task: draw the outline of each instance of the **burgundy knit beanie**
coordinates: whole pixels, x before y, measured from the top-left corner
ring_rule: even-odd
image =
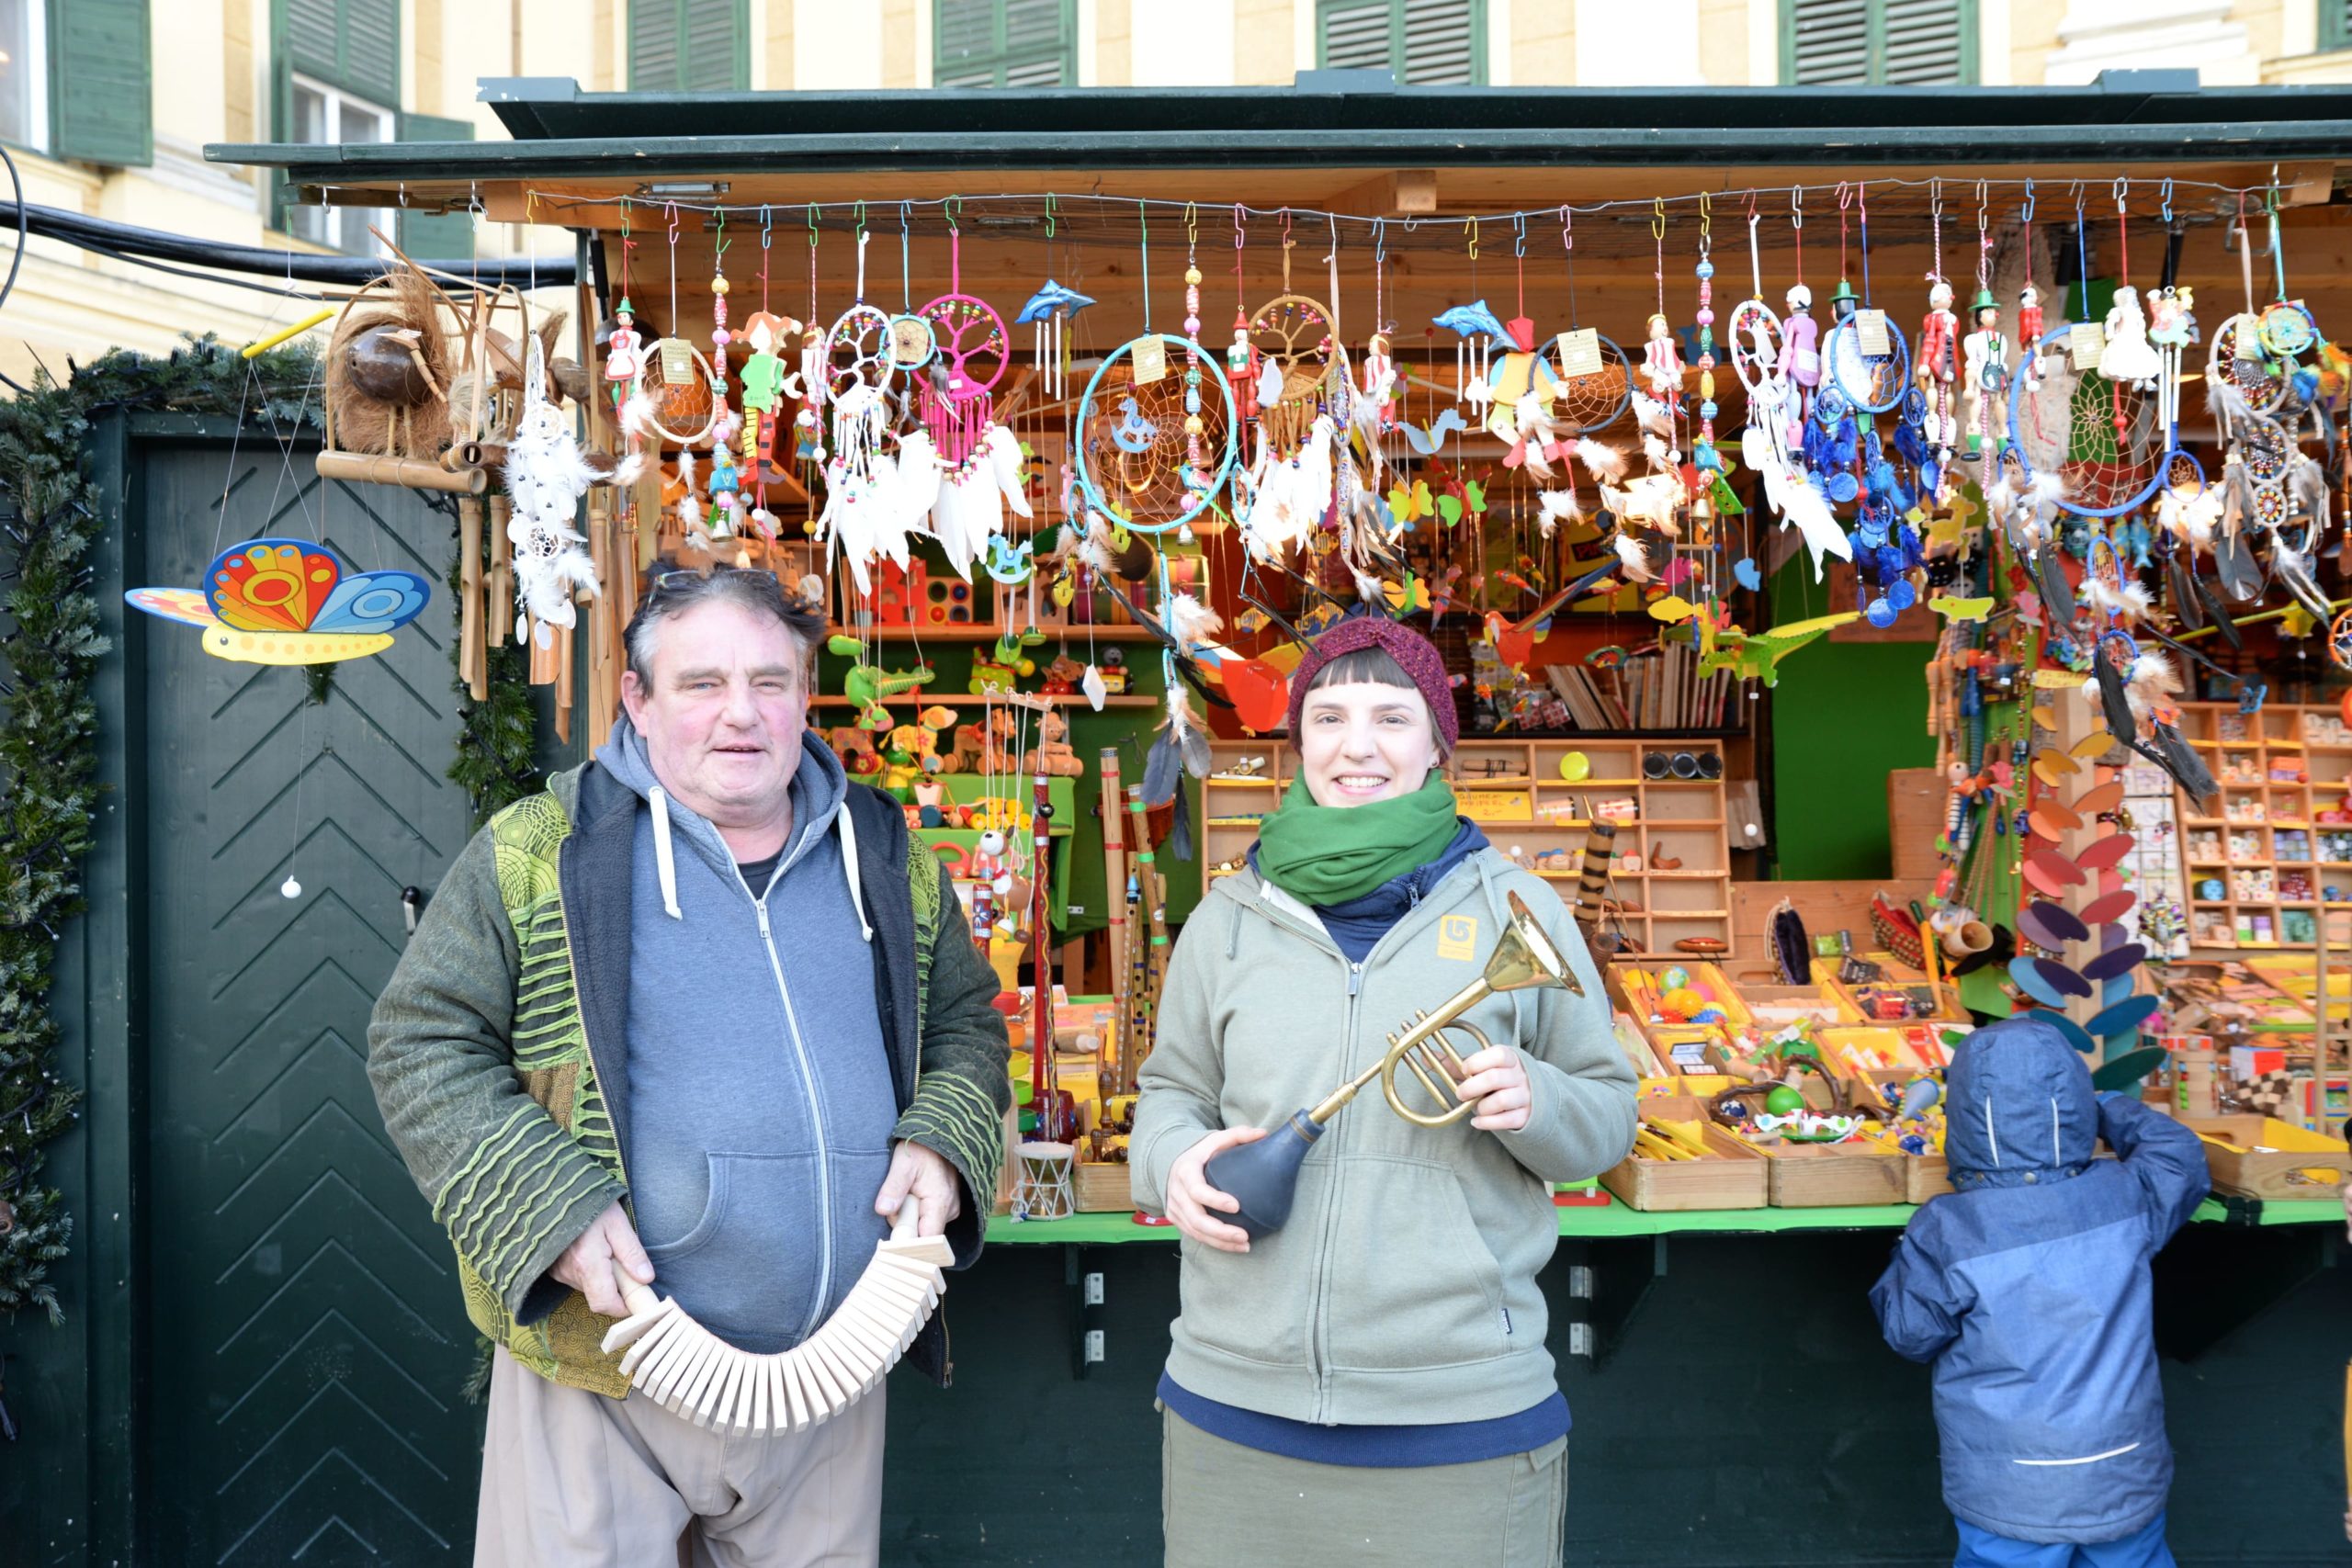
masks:
[[[1451,683],[1440,651],[1426,637],[1384,615],[1374,614],[1349,617],[1315,638],[1291,676],[1288,722],[1294,744],[1299,737],[1303,701],[1317,672],[1342,655],[1375,647],[1389,654],[1427,701],[1442,750],[1450,755],[1458,743],[1459,728]]]

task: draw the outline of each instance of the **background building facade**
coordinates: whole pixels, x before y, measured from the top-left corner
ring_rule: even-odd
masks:
[[[2086,82],[2108,68],[2194,67],[2207,85],[2352,80],[2352,0],[0,0],[0,128],[30,202],[220,242],[367,250],[370,220],[415,255],[440,258],[564,251],[563,234],[418,213],[287,209],[267,178],[205,164],[200,149],[210,141],[435,140],[503,134],[473,86],[483,76],[570,76],[589,91],[904,90],[940,87],[1279,86],[1317,67],[1385,68],[1407,84],[1525,86],[1939,85],[2027,85]],[[300,301],[164,274],[42,239],[33,241],[11,297],[0,369],[17,378],[121,345],[163,351],[188,332],[245,341],[299,316]]]

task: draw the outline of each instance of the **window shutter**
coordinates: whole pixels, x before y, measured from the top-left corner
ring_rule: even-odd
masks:
[[[749,83],[748,0],[632,0],[629,7],[630,88],[635,91],[677,93],[747,90]]]
[[[62,158],[111,165],[145,165],[153,163],[151,55],[148,0],[53,0],[49,16],[49,73],[52,150]]]
[[[2352,48],[2352,0],[2321,0],[2319,7],[2319,43],[2323,50],[2331,51]]]
[[[1871,82],[1868,0],[1792,0],[1789,8],[1789,36],[1792,52],[1792,70],[1784,74],[1792,85],[1865,85]]]
[[[1321,65],[1330,69],[1366,68],[1393,70],[1392,34],[1396,15],[1392,0],[1337,0],[1323,6]]]
[[[399,107],[401,80],[400,0],[281,0],[281,55],[287,68],[320,80],[390,110]]]
[[[1884,7],[1881,73],[1877,79],[1886,85],[1951,85],[1963,81],[1962,7],[1952,0],[1890,0]]]
[[[933,16],[933,86],[953,88],[1049,87],[1071,85],[1075,78],[1075,19],[1072,0],[936,0]]]
[[[1976,9],[1973,0],[1783,0],[1783,82],[1792,85],[1935,85],[1974,82]]]
[[[1475,85],[1483,79],[1482,40],[1483,7],[1476,0],[1403,0],[1403,69],[1397,73],[1402,81],[1414,85]]]
[[[475,255],[475,227],[472,214],[464,211],[441,214],[402,209],[399,210],[397,242],[406,254],[416,260],[461,263]],[[468,120],[404,113],[397,118],[397,139],[402,142],[470,141],[475,139],[474,126]]]

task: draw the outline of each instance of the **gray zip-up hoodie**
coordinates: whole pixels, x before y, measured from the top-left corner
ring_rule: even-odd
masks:
[[[1519,892],[1568,959],[1586,994],[1553,989],[1491,996],[1466,1015],[1496,1043],[1514,1043],[1525,1057],[1533,1096],[1528,1126],[1514,1134],[1409,1123],[1370,1090],[1339,1114],[1306,1158],[1288,1224],[1238,1256],[1185,1242],[1169,1373],[1184,1390],[1228,1404],[1297,1420],[1340,1425],[1454,1423],[1512,1416],[1548,1398],[1556,1386],[1538,1275],[1557,1243],[1550,1182],[1583,1179],[1614,1165],[1633,1143],[1636,1080],[1614,1040],[1603,985],[1567,911],[1550,886],[1487,847],[1453,868],[1356,964],[1350,964],[1312,909],[1247,871],[1218,880],[1185,927],[1171,958],[1153,1051],[1143,1067],[1130,1158],[1138,1206],[1163,1209],[1170,1165],[1211,1130],[1238,1126],[1276,1127],[1385,1054],[1387,1036],[1480,975],[1509,918],[1506,892]]]
[[[787,1348],[813,1331],[845,1296],[888,1226],[872,1209],[887,1170],[897,1110],[855,877],[845,770],[819,739],[808,737],[791,788],[794,830],[767,886],[748,887],[717,827],[669,796],[655,779],[642,739],[622,716],[597,762],[649,803],[635,829],[626,1051],[631,1115],[625,1150],[639,1227],[662,1288],[695,1318],[739,1348],[761,1353]]]

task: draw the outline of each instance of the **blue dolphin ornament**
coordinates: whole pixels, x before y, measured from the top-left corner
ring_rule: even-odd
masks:
[[[1482,334],[1496,342],[1515,343],[1507,330],[1483,299],[1472,303],[1454,306],[1434,318],[1433,324],[1454,332],[1464,339]]]
[[[1058,314],[1069,319],[1097,301],[1092,298],[1077,292],[1049,278],[1031,298],[1015,317],[1015,324],[1035,324]]]

